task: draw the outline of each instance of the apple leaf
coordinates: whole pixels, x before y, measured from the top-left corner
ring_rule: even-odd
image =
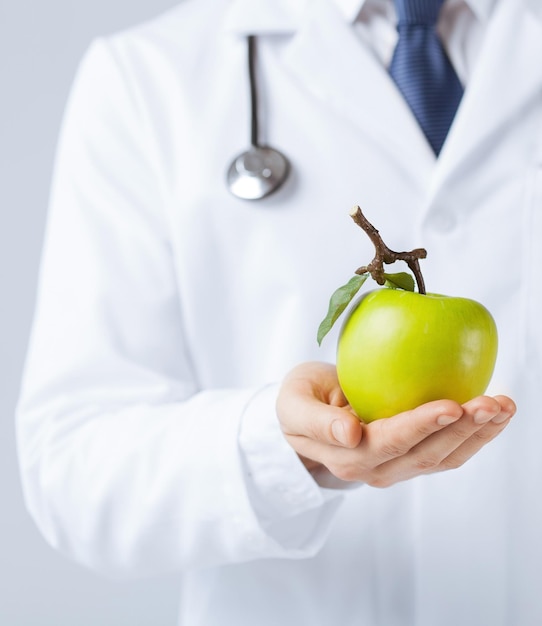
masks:
[[[365,274],[353,276],[347,283],[336,290],[332,295],[330,299],[328,311],[326,317],[321,323],[318,329],[317,338],[319,346],[338,318],[348,305],[364,283],[368,276],[367,272]]]
[[[396,289],[400,289],[413,292],[415,287],[414,279],[411,274],[404,272],[399,273],[393,273],[395,274],[384,273],[385,280],[385,286],[389,288]]]

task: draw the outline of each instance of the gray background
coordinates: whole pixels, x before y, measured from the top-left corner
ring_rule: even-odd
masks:
[[[79,59],[94,36],[114,31],[146,19],[176,4],[176,0],[95,0],[84,2],[73,0],[0,0],[0,497],[0,626],[109,626],[172,625],[176,623],[177,581],[173,578],[124,583],[115,583],[102,579],[59,556],[44,542],[24,509],[19,482],[14,441],[14,412],[32,316],[41,247],[56,140],[68,91]]]

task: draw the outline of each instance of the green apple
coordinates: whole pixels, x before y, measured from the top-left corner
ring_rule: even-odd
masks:
[[[497,329],[492,316],[484,306],[470,299],[432,294],[424,294],[396,289],[381,288],[364,294],[350,311],[339,337],[337,351],[337,369],[340,386],[356,414],[365,422],[388,417],[430,401],[440,399],[450,399],[462,403],[484,392],[492,376],[497,353]]]
[[[384,243],[378,231],[365,217],[358,205],[349,212],[355,223],[363,229],[375,246],[375,256],[370,263],[357,269],[351,279],[332,294],[326,316],[318,328],[317,339],[320,343],[369,276],[379,284],[389,287],[366,293],[350,310],[339,337],[337,351],[337,372],[340,385],[349,403],[361,420],[367,422],[392,416],[433,400],[450,399],[462,403],[485,392],[493,373],[497,352],[497,329],[491,314],[478,302],[468,299],[427,293],[419,262],[428,255],[424,247],[397,253]],[[408,273],[389,274],[384,271],[384,264],[391,264],[404,260],[414,277]]]

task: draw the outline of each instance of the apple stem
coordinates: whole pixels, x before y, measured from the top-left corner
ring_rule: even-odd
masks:
[[[422,248],[415,249],[411,251],[400,252],[396,252],[387,247],[383,241],[377,229],[366,219],[359,206],[354,206],[351,211],[350,214],[355,223],[362,228],[372,241],[375,247],[375,256],[371,262],[366,266],[362,266],[356,270],[355,274],[362,274],[369,273],[374,280],[380,285],[385,284],[384,268],[384,264],[391,264],[399,260],[406,262],[408,266],[413,273],[417,284],[419,294],[426,294],[425,284],[420,268],[419,259],[426,258],[427,254],[426,250]]]

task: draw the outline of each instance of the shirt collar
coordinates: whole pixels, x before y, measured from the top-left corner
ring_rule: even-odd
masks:
[[[392,0],[334,0],[346,20],[353,23],[356,19],[364,5],[368,2],[392,2]],[[496,0],[448,0],[448,2],[454,2],[467,4],[479,20],[484,22],[488,20]]]
[[[495,0],[467,0],[466,4],[468,5],[480,21],[488,21],[489,19],[495,3]]]
[[[339,9],[346,19],[349,22],[353,23],[356,19],[366,1],[367,0],[334,0]]]

